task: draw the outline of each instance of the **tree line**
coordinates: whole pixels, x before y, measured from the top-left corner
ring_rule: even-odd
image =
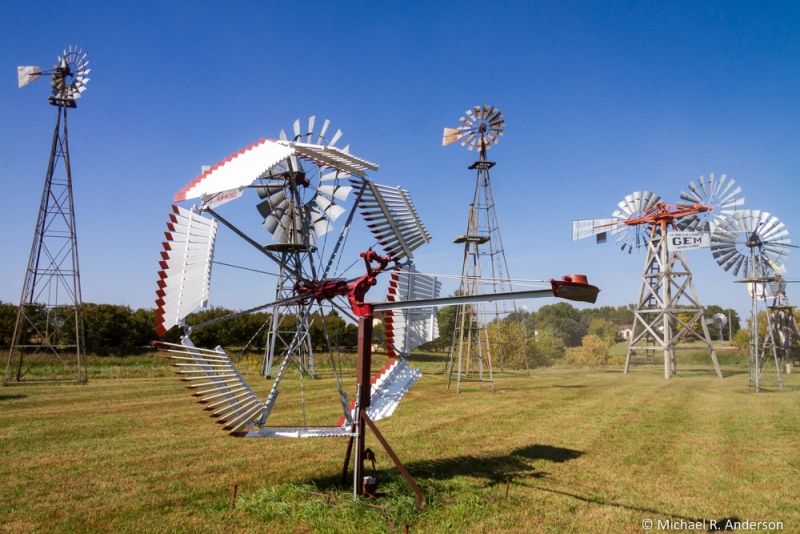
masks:
[[[551,357],[562,357],[568,349],[582,346],[587,335],[593,335],[614,343],[620,326],[633,324],[634,305],[578,309],[565,302],[543,306],[536,312],[517,311],[489,324],[490,342],[498,343],[493,353],[501,354],[510,366],[524,364],[523,357],[534,366],[547,365]],[[87,350],[148,347],[157,341],[179,342],[182,330],[174,327],[160,337],[155,333],[156,313],[154,309],[134,309],[126,305],[83,303],[82,308]],[[266,311],[240,315],[193,331],[192,337],[196,344],[204,346],[243,347],[247,345],[263,351],[271,317]],[[340,348],[351,349],[357,346],[357,326],[346,322],[333,310],[323,317],[315,313],[310,319],[311,341],[316,349],[327,349],[327,339]],[[419,348],[425,350],[448,351],[453,339],[456,306],[447,306],[438,311],[439,338]],[[720,329],[717,321],[707,325],[712,339],[729,339],[729,332],[735,334],[740,329],[738,313],[711,304],[704,309],[707,320],[719,313],[731,317],[731,325]],[[14,304],[0,302],[0,346],[7,347],[11,344],[18,309]],[[188,315],[187,325],[196,325],[232,314],[235,311],[217,306]],[[279,330],[289,332],[296,330],[296,317],[289,315],[283,318]],[[55,320],[42,311],[40,321]],[[380,345],[382,328],[376,329],[376,340]]]
[[[157,341],[179,343],[183,330],[174,326],[161,337],[155,332],[156,318],[156,309],[134,309],[126,305],[83,303],[81,308],[84,322],[84,342],[88,351],[150,347]],[[240,315],[224,321],[201,328],[192,333],[192,339],[199,346],[243,347],[249,344],[254,350],[263,350],[271,316],[267,311]],[[357,344],[357,326],[347,323],[333,310],[323,317],[314,313],[310,319],[310,340],[315,349],[328,350],[327,340],[331,338],[331,344],[347,349],[355,348]],[[0,347],[10,347],[17,318],[17,306],[9,303],[0,302]],[[188,315],[185,323],[195,325],[234,314],[234,310],[221,307],[213,307]],[[49,322],[63,321],[60,316],[63,312],[34,307],[27,313],[38,330],[44,330]],[[296,317],[289,315],[282,318],[279,330],[289,332],[296,330]],[[66,343],[75,342],[74,330],[68,321],[61,329],[65,337],[62,341]],[[22,334],[29,342],[35,335],[35,329],[31,328]]]

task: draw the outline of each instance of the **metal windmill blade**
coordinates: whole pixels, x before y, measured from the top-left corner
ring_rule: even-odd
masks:
[[[618,209],[612,213],[612,219],[620,223],[643,216],[661,201],[661,196],[648,191],[637,191],[625,197],[618,205]],[[635,225],[617,224],[612,228],[612,233],[617,235],[615,242],[624,251],[632,252],[633,248],[640,248],[646,245],[650,237],[650,230],[648,225]]]
[[[456,128],[444,128],[442,145],[445,146],[460,141],[462,146],[468,146],[469,151],[476,147],[482,152],[496,144],[503,133],[505,124],[502,113],[494,107],[482,105],[466,111],[460,119],[463,125]]]
[[[265,406],[249,386],[224,350],[220,347],[214,350],[197,348],[189,337],[184,337],[181,344],[161,343],[161,350],[170,354],[166,358],[172,360],[171,366],[176,368],[175,374],[182,375],[181,379],[192,392],[192,396],[199,398],[198,402],[209,415],[223,425],[222,429],[236,435],[245,430],[262,417]]]
[[[703,175],[698,178],[697,183],[693,181],[688,184],[689,192],[682,191],[680,196],[682,200],[676,204],[680,207],[690,207],[699,204],[713,208],[712,211],[701,213],[683,218],[678,224],[680,230],[695,231],[714,231],[717,227],[722,216],[731,215],[744,204],[744,198],[741,194],[741,187],[735,186],[735,180],[729,179],[723,173],[718,179],[712,172],[706,180]]]
[[[387,310],[384,315],[385,335],[388,354],[390,358],[401,357],[406,357],[412,349],[422,344],[432,341],[439,336],[436,310],[432,308],[414,308],[399,310]],[[412,264],[392,271],[386,299],[388,302],[421,300],[438,298],[441,290],[442,283],[435,277],[418,273],[416,267]]]
[[[413,250],[430,241],[431,236],[422,223],[412,203],[408,192],[399,187],[393,187],[377,184],[371,181],[367,181],[363,183],[364,189],[359,206],[370,230],[376,237],[386,253],[390,254],[394,260],[399,261],[405,258],[413,258]]]
[[[762,277],[768,273],[783,269],[781,260],[787,256],[791,242],[788,231],[780,221],[769,213],[756,210],[738,210],[732,215],[723,217],[712,236],[711,250],[713,256],[719,265],[736,276],[745,276],[753,278]]]
[[[162,336],[170,327],[181,324],[187,315],[206,305],[209,297],[211,267],[217,230],[217,223],[191,211],[173,205],[168,226],[161,256],[156,305],[156,332]]]

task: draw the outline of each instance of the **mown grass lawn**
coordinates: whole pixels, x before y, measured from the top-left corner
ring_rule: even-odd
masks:
[[[774,388],[757,394],[747,387],[747,367],[723,362],[724,380],[717,379],[710,364],[688,358],[676,377],[666,382],[660,364],[637,366],[626,376],[617,368],[586,369],[552,368],[525,374],[496,373],[494,392],[467,381],[460,396],[448,390],[439,355],[420,359],[424,374],[392,417],[377,424],[426,494],[427,506],[415,511],[413,497],[374,438],[367,443],[376,452],[378,476],[385,496],[373,502],[385,509],[370,508],[338,487],[346,442],[339,440],[239,439],[231,438],[201,412],[178,382],[147,356],[140,367],[123,358],[97,365],[87,385],[25,383],[0,389],[0,532],[242,532],[403,532],[407,522],[410,532],[640,532],[645,519],[692,522],[728,518],[757,521],[782,521],[785,532],[800,531],[800,510],[797,505],[800,458],[796,445],[800,429],[800,376],[784,375],[785,392]],[[230,510],[231,487],[240,485],[236,509]],[[330,502],[310,494],[311,490],[329,494]],[[332,379],[323,374],[313,388]]]

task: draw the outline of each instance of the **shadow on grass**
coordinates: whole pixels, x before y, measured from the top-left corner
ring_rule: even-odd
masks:
[[[410,463],[406,466],[413,475],[441,480],[462,476],[470,476],[487,479],[494,484],[505,481],[506,476],[541,478],[544,473],[537,473],[530,463],[537,460],[547,460],[554,463],[561,463],[580,457],[583,453],[575,450],[545,445],[533,445],[517,449],[506,455],[490,456],[463,456],[433,460],[427,460]]]
[[[27,396],[29,395],[19,394],[0,394],[0,401],[6,400],[21,399],[29,397]]]
[[[424,354],[413,353],[408,359],[409,363],[419,362],[420,363],[431,363],[431,362],[444,364],[448,359],[448,355],[446,354],[437,355],[433,354]]]
[[[487,480],[490,486],[506,482],[506,477],[519,478],[544,478],[547,474],[537,470],[530,463],[539,460],[545,460],[554,463],[561,463],[578,458],[584,454],[580,451],[546,445],[532,445],[516,449],[507,455],[485,456],[462,456],[405,463],[406,468],[413,478],[443,480],[450,479],[460,476],[469,476]],[[377,460],[377,474],[396,469],[384,451],[379,447],[375,449]],[[313,479],[319,488],[339,488],[341,481],[341,474]],[[373,473],[368,461],[365,465],[366,474]],[[352,474],[351,468],[348,477]]]

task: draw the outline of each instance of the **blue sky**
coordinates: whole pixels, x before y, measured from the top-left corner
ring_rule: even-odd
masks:
[[[356,155],[381,165],[373,180],[408,189],[434,241],[415,254],[421,271],[459,274],[463,250],[450,242],[466,228],[466,211],[474,188],[473,154],[458,146],[441,147],[442,127],[455,125],[467,107],[486,103],[502,109],[506,119],[505,137],[488,154],[496,163],[491,176],[510,273],[514,278],[547,278],[582,272],[603,291],[597,305],[623,305],[637,298],[645,255],[623,254],[610,243],[571,242],[571,220],[608,216],[627,193],[649,189],[673,204],[690,181],[712,172],[732,176],[744,189],[747,207],[777,214],[797,239],[800,228],[798,209],[800,97],[800,8],[794,2],[372,2],[70,2],[0,2],[1,79],[0,180],[5,191],[0,201],[0,300],[18,303],[47,165],[55,111],[46,101],[50,89],[43,80],[22,89],[16,87],[16,65],[50,66],[63,48],[78,44],[90,55],[91,80],[78,108],[69,114],[70,140],[84,300],[152,307],[163,226],[174,193],[198,174],[201,165],[212,164],[258,139],[274,137],[298,118],[329,118]],[[708,250],[687,252],[701,302],[749,311],[747,291],[715,263]],[[250,284],[264,284],[237,275],[228,287],[212,277],[211,302],[239,309],[268,300]],[[798,251],[787,258],[788,276],[797,279]],[[235,249],[219,248],[219,261],[237,261]],[[800,302],[798,290],[790,286],[790,300]],[[553,301],[528,302],[529,309]]]

